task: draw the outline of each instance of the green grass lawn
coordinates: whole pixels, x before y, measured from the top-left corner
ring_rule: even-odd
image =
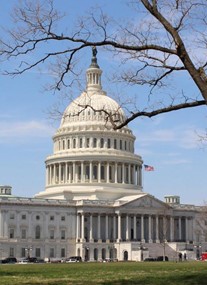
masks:
[[[207,285],[207,262],[183,262],[179,263],[167,262],[147,262],[141,263],[137,262],[118,262],[116,263],[81,263],[59,264],[18,264],[12,265],[8,264],[0,265],[0,285],[69,285],[73,284],[78,285],[108,285],[112,284],[119,285],[133,284],[146,285],[173,285],[177,284],[182,285]]]

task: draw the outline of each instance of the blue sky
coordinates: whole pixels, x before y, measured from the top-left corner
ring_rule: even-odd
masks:
[[[0,118],[0,185],[12,185],[14,195],[21,196],[34,196],[34,194],[44,190],[45,180],[45,168],[44,161],[47,155],[51,154],[53,149],[52,136],[60,121],[52,122],[48,117],[47,110],[59,100],[57,96],[49,92],[43,92],[43,85],[50,80],[49,72],[39,73],[37,69],[13,78],[1,74],[7,67],[11,67],[15,64],[11,61],[0,64],[0,105],[1,109]],[[131,123],[130,127],[137,138],[136,143],[136,153],[141,155],[145,163],[154,166],[155,172],[143,172],[144,190],[162,200],[166,194],[181,195],[181,203],[202,204],[206,199],[207,178],[206,174],[207,164],[207,148],[200,144],[198,134],[202,134],[205,130],[207,125],[207,107],[200,107],[161,115],[152,119],[140,118]],[[100,0],[78,1],[55,0],[56,5],[70,15],[68,25],[72,25],[73,21],[83,14],[92,6],[100,5],[110,14],[116,13],[116,17],[129,16],[134,17],[135,11],[127,10],[123,1],[105,1]],[[99,65],[103,70],[103,88],[109,95],[113,92],[113,88],[107,80],[113,59],[109,58],[100,50],[98,54]],[[0,25],[7,28],[10,24],[9,13],[16,0],[4,1],[0,11]],[[189,78],[183,75],[174,79],[174,83],[177,87],[183,85],[187,93],[197,92],[196,88]],[[88,67],[90,63],[91,50],[87,50],[84,59],[84,68]],[[127,94],[134,93],[136,89],[128,87]],[[77,88],[74,92],[74,97],[79,96],[80,92]],[[144,93],[144,89],[140,87],[140,92]]]

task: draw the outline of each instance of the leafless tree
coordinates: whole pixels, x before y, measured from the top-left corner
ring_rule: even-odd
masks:
[[[63,22],[60,30],[58,23],[63,21],[63,16],[54,7],[53,0],[40,1],[22,0],[20,5],[14,8],[13,14],[14,28],[2,34],[0,41],[0,59],[4,60],[13,59],[16,64],[16,69],[4,73],[11,75],[18,75],[47,63],[51,65],[50,71],[55,73],[54,81],[50,89],[57,90],[70,86],[77,78],[80,72],[78,59],[82,51],[89,47],[95,46],[104,48],[105,52],[109,53],[119,59],[120,67],[113,78],[118,82],[124,82],[130,85],[137,86],[137,95],[141,84],[149,88],[145,98],[146,104],[141,109],[130,107],[125,121],[120,123],[111,120],[115,129],[120,128],[136,118],[142,116],[152,117],[167,112],[206,105],[207,99],[207,77],[206,73],[207,67],[206,53],[207,39],[207,0],[139,0],[126,1],[137,13],[136,21],[123,24],[109,18],[100,8],[93,11],[86,17],[81,19],[71,30],[63,29]],[[174,74],[186,74],[197,87],[197,94],[190,98],[184,91],[181,96],[171,95],[167,101],[165,91]]]

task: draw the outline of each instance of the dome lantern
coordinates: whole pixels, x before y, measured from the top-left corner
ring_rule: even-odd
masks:
[[[92,49],[92,56],[91,63],[89,67],[86,72],[87,78],[87,84],[86,91],[90,93],[92,91],[98,91],[102,90],[101,81],[101,77],[102,71],[99,66],[97,62],[97,56],[96,58],[97,52],[97,50],[95,46]]]

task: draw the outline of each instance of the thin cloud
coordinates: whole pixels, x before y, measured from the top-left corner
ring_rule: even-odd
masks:
[[[4,122],[0,122],[0,141],[1,143],[7,141],[9,141],[12,137],[12,143],[14,139],[18,141],[22,141],[27,140],[31,138],[37,138],[50,137],[54,133],[54,129],[43,121],[37,121],[33,120],[31,121],[27,121],[9,122],[11,121]]]

